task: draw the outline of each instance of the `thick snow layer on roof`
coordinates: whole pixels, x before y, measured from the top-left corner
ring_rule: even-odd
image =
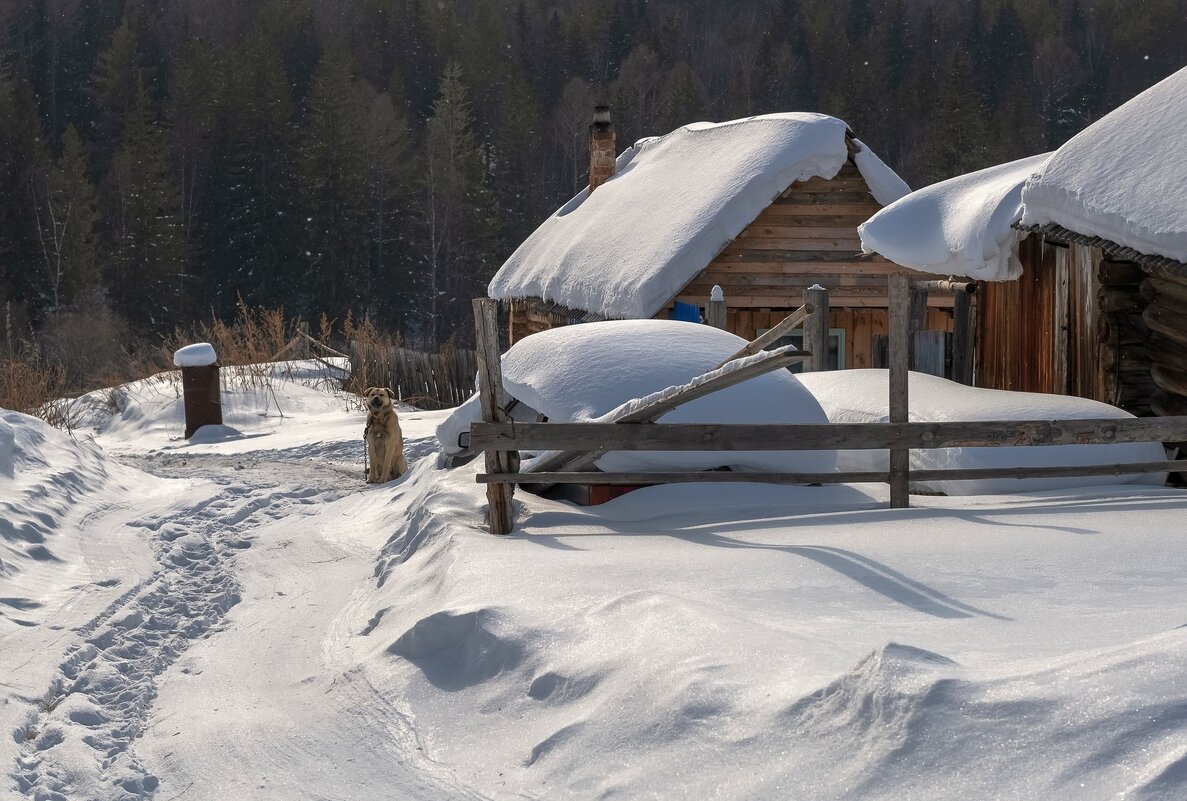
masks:
[[[910,421],[928,422],[1016,420],[1119,419],[1133,416],[1108,404],[1075,397],[973,388],[930,375],[911,372],[909,378]],[[1160,461],[1166,458],[1161,442],[1100,445],[971,447],[911,451],[911,468],[926,469],[1100,465]],[[888,420],[888,370],[859,369],[805,374],[800,381],[815,396],[833,423],[880,422]],[[1165,474],[1146,475],[924,482],[921,488],[953,495],[1003,494],[1129,483],[1162,485],[1165,481]],[[843,470],[887,470],[887,451],[840,451],[837,465]]]
[[[1187,121],[1187,67],[1175,73],[1105,116],[1063,145],[1024,187],[1022,223],[1029,225],[1057,224],[1077,233],[1098,236],[1146,254],[1163,256],[1187,263]]]
[[[955,275],[981,280],[999,281],[1017,279],[1022,271],[1015,246],[1025,234],[1011,227],[1021,216],[1022,187],[1051,154],[1042,154],[943,181],[916,191],[881,210],[858,228],[864,251],[879,254],[901,265],[936,274]]]
[[[174,354],[174,365],[178,367],[193,367],[214,365],[218,360],[213,346],[208,343],[196,343],[178,349]]]
[[[745,344],[741,338],[710,326],[671,321],[635,320],[572,325],[535,334],[516,343],[502,358],[504,387],[511,396],[555,422],[608,419],[630,402],[688,382],[709,371]],[[790,372],[780,369],[693,401],[661,417],[661,423],[827,423],[823,409]],[[832,471],[836,459],[832,452],[616,452],[602,457],[597,465],[607,471],[706,469],[727,465],[737,469],[818,472]],[[438,436],[446,453],[457,452],[457,434],[477,418],[477,405],[467,402],[439,427]]]
[[[847,160],[844,121],[812,113],[783,113],[725,122],[690,124],[662,137],[641,140],[618,157],[616,175],[591,194],[585,189],[546,220],[508,259],[489,284],[491,298],[538,297],[574,308],[620,318],[651,318],[792,182],[816,177],[833,178]],[[865,147],[856,162],[879,201],[888,203],[907,189],[905,185]]]

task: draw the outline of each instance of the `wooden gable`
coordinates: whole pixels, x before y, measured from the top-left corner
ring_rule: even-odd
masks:
[[[858,168],[849,160],[833,179],[816,178],[792,184],[679,293],[675,300],[702,305],[714,284],[722,287],[730,309],[796,308],[803,302],[803,291],[817,282],[830,290],[831,305],[846,308],[887,308],[887,275],[904,269],[879,256],[862,254],[857,227],[883,207],[875,200]],[[951,305],[951,298],[936,298],[932,305]]]

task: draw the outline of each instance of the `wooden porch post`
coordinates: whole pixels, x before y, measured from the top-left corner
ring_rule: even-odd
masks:
[[[909,368],[911,287],[908,276],[897,272],[889,277],[888,297],[889,311],[889,419],[891,423],[908,421],[909,411],[909,393],[908,372]],[[892,447],[889,454],[890,490],[891,508],[909,508],[909,476],[910,450],[904,447]]]
[[[803,346],[811,355],[804,364],[804,371],[824,371],[829,369],[829,339],[829,291],[818,283],[805,290],[805,305],[813,308],[804,323]]]
[[[952,380],[967,385],[973,385],[974,345],[974,324],[972,298],[969,293],[957,291],[954,296],[954,326],[952,342]]]
[[[725,296],[720,286],[715,285],[712,289],[707,307],[706,317],[706,321],[709,325],[722,330],[727,330],[727,308]]]
[[[475,319],[480,401],[483,422],[506,422],[506,416],[501,407],[502,390],[501,363],[497,323],[498,302],[492,299],[480,298],[472,301]],[[489,484],[487,488],[489,525],[492,534],[503,535],[510,533],[513,527],[512,508],[513,484]],[[487,473],[514,473],[517,469],[513,464],[511,451],[485,450],[485,464]]]

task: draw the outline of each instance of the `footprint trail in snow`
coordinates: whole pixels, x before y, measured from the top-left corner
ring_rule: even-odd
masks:
[[[12,734],[21,745],[12,779],[26,797],[49,801],[84,798],[149,799],[159,784],[137,756],[133,745],[143,731],[156,695],[156,680],[194,641],[217,631],[228,610],[240,600],[234,568],[236,553],[250,546],[254,528],[293,513],[294,504],[312,504],[342,493],[328,486],[292,481],[277,487],[274,463],[266,480],[262,470],[249,469],[235,479],[263,479],[259,484],[231,483],[214,471],[205,475],[222,484],[212,488],[213,496],[187,508],[166,510],[131,524],[148,532],[159,567],[151,576],[125,593],[78,631],[81,639],[70,649],[30,720]],[[154,473],[192,475],[198,471],[164,460],[142,465]]]

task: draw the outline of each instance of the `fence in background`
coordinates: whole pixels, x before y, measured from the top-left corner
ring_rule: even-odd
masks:
[[[405,348],[356,341],[350,343],[349,352],[351,368],[349,387],[360,390],[370,386],[389,386],[401,400],[425,409],[447,408],[459,405],[474,393],[477,362],[475,351],[457,348],[445,348],[435,353],[417,351]]]

